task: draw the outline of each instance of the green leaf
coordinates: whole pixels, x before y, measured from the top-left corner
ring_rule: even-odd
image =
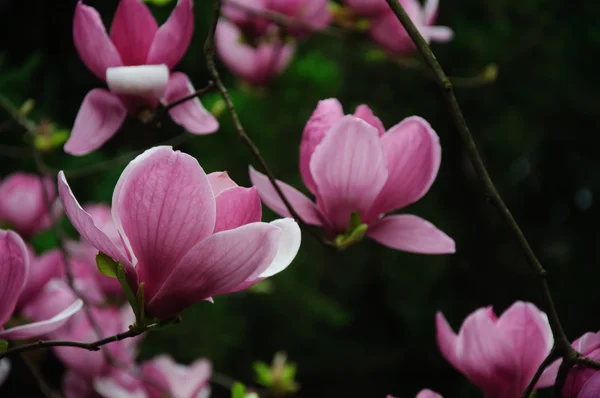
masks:
[[[0,340],[0,353],[3,353],[7,351],[8,347],[8,341],[4,340]]]
[[[256,361],[253,365],[253,368],[256,374],[256,381],[260,384],[264,386],[269,388],[273,386],[274,380],[271,367],[265,363],[260,361]]]
[[[107,255],[101,252],[100,251],[96,257],[96,263],[99,271],[104,275],[113,278],[117,278],[117,272],[119,263],[114,261]]]
[[[143,0],[144,2],[158,6],[163,6],[173,1],[174,0]]]
[[[231,390],[231,398],[245,398],[245,387],[242,383],[238,382],[235,382]]]

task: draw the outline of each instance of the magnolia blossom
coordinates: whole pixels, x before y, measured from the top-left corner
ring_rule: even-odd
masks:
[[[253,36],[263,36],[274,23],[265,18],[261,18],[257,14],[268,12],[273,12],[282,14],[296,23],[284,27],[287,32],[297,37],[304,37],[314,31],[321,30],[328,26],[332,18],[328,5],[328,0],[227,0],[223,7],[223,15],[240,27],[247,33]]]
[[[142,382],[132,374],[131,370],[122,368],[112,367],[108,373],[102,376],[91,378],[82,375],[73,369],[66,372],[63,381],[63,390],[66,398],[147,398],[150,397],[145,390]]]
[[[595,398],[600,396],[600,370],[583,366],[571,369],[565,381],[561,394],[561,398]],[[589,359],[597,361],[600,360],[600,332],[596,333],[589,332],[572,342],[572,347],[578,352]],[[559,367],[562,360],[557,360],[545,370],[539,382],[548,385],[554,385]]]
[[[46,252],[39,256],[37,256],[31,247],[27,246],[30,263],[28,274],[26,281],[18,301],[17,308],[23,308],[35,298],[44,288],[51,279],[60,278],[64,273],[64,266],[61,253],[59,249],[53,249]]]
[[[73,28],[74,44],[81,58],[93,74],[107,83],[109,90],[95,89],[87,94],[76,117],[71,136],[65,145],[65,152],[75,155],[84,155],[100,147],[117,132],[128,113],[135,115],[142,109],[155,109],[160,102],[167,104],[191,94],[195,91],[188,77],[181,72],[169,73],[182,58],[191,42],[194,25],[192,0],[180,0],[168,20],[160,28],[145,4],[138,0],[121,0],[114,17],[109,37],[98,13],[94,8],[85,5],[79,0],[76,7]],[[196,134],[214,133],[218,128],[218,122],[202,105],[198,98],[184,102],[169,110],[172,119],[190,132]]]
[[[46,203],[55,201],[56,197],[56,190],[51,180],[46,178],[42,178],[34,174],[20,173],[15,173],[8,176],[0,185],[0,220],[5,223],[25,237],[29,237],[44,229],[49,227],[51,223],[50,211],[46,208]]]
[[[491,307],[479,309],[467,317],[457,335],[453,331],[442,314],[438,313],[436,318],[437,340],[441,353],[453,366],[467,377],[469,381],[480,388],[486,398],[519,398],[551,349],[554,341],[547,316],[533,304],[518,301],[497,318]],[[550,386],[554,383],[539,382],[537,388]]]
[[[143,380],[151,380],[153,383],[145,382],[146,389],[149,398],[160,398],[165,396],[170,396],[180,398],[208,398],[210,394],[210,389],[209,382],[212,375],[212,366],[209,360],[203,359],[198,360],[188,366],[184,365],[178,364],[169,356],[163,355],[141,364],[141,373],[143,376]]]
[[[19,235],[12,231],[0,230],[0,339],[25,339],[40,336],[53,332],[65,324],[69,318],[81,309],[83,302],[77,298],[54,308],[55,310],[46,317],[35,322],[17,326],[3,330],[2,327],[12,315],[18,302],[23,300],[21,297],[27,282],[30,266],[29,255],[25,244]]]
[[[419,253],[453,253],[455,249],[454,241],[426,220],[413,215],[384,215],[394,210],[403,208],[419,200],[429,189],[436,177],[441,159],[441,149],[437,135],[426,121],[418,117],[409,117],[387,131],[381,122],[366,105],[359,106],[353,116],[344,116],[341,104],[335,98],[320,102],[304,129],[300,151],[300,171],[305,185],[316,198],[316,204],[294,188],[282,182],[278,183],[285,195],[305,223],[324,227],[332,237],[342,234],[349,228],[352,213],[357,212],[363,224],[368,224],[366,235],[387,246],[400,250]],[[250,177],[266,205],[280,215],[289,216],[287,209],[266,176],[250,167]]]
[[[291,60],[295,48],[294,44],[282,40],[276,33],[277,27],[269,35],[259,38],[255,46],[243,41],[243,34],[239,27],[225,19],[219,19],[215,35],[215,43],[217,51],[221,59],[232,72],[240,78],[252,84],[260,86],[266,84],[273,78],[281,74],[286,68]]]
[[[417,394],[415,398],[444,398],[439,394],[433,391],[428,389],[423,389],[425,390],[422,390]],[[387,397],[385,398],[395,398],[395,397],[391,395],[387,395]]]
[[[211,300],[212,296],[239,291],[286,268],[299,250],[300,232],[298,225],[291,219],[276,220],[270,224],[260,222],[261,216],[260,201],[255,188],[240,188],[223,173],[207,175],[193,157],[166,146],[159,146],[146,151],[131,162],[123,172],[114,190],[112,204],[112,217],[121,238],[119,244],[111,239],[95,222],[94,218],[79,205],[68,185],[63,172],[59,172],[59,193],[65,212],[84,240],[97,249],[123,265],[133,292],[137,291],[140,283],[144,283],[145,308],[148,314],[163,319],[178,314],[189,306],[202,300]]]

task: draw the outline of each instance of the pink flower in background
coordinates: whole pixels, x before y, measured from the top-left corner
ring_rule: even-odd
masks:
[[[565,381],[561,394],[561,398],[595,398],[600,396],[600,371],[583,366],[571,369]],[[589,332],[572,342],[572,345],[575,350],[584,356],[592,360],[600,361],[600,332],[596,333]],[[554,385],[559,367],[562,360],[557,360],[544,371],[539,383],[546,385]]]
[[[140,365],[141,373],[147,381],[151,379],[152,383],[145,383],[149,398],[160,398],[166,395],[179,398],[208,398],[210,394],[210,389],[209,382],[212,375],[212,366],[209,360],[203,359],[198,360],[188,366],[176,363],[170,356],[162,355]]]
[[[51,249],[37,257],[32,248],[28,246],[28,255],[30,260],[30,264],[27,278],[18,302],[17,307],[22,308],[30,302],[38,294],[42,291],[44,287],[51,279],[61,277],[64,273],[64,265],[62,260],[62,256],[59,249]]]
[[[533,304],[518,301],[497,318],[491,307],[479,309],[467,317],[456,336],[442,314],[438,313],[436,318],[437,340],[441,353],[455,368],[466,376],[470,382],[480,388],[486,398],[519,398],[546,356],[550,351],[554,341],[547,316]],[[537,388],[551,386],[553,382],[538,383]]]
[[[388,6],[387,10],[373,17],[369,33],[372,39],[383,47],[388,51],[394,53],[405,53],[412,52],[415,48],[412,40],[393,12]],[[433,26],[438,10],[438,0],[426,0],[425,7],[421,6],[418,0],[399,0],[410,18],[426,41],[446,42],[452,39],[453,35],[453,31],[449,28],[445,26]],[[385,0],[381,0],[384,4]]]
[[[316,198],[316,204],[303,194],[283,182],[279,183],[282,190],[305,223],[324,227],[332,237],[344,233],[350,225],[351,213],[358,212],[363,223],[368,225],[367,235],[380,243],[395,249],[419,253],[453,253],[455,249],[454,241],[426,220],[413,215],[384,215],[394,210],[403,208],[419,200],[429,189],[436,177],[441,159],[441,149],[437,135],[426,121],[418,117],[409,117],[387,131],[381,122],[366,105],[357,108],[354,116],[345,116],[341,105],[335,98],[320,102],[304,129],[300,151],[300,171],[305,185]],[[289,216],[288,210],[266,177],[250,167],[250,178],[257,187],[264,203],[281,216]]]
[[[387,4],[386,0],[345,0],[345,2],[353,11],[359,15],[371,17],[372,16],[377,16],[389,11],[390,9],[389,5]]]
[[[120,246],[98,227],[93,218],[78,203],[68,185],[63,172],[58,175],[60,197],[66,213],[74,226],[88,243],[124,266],[133,291],[137,291],[138,283],[144,282],[147,314],[163,319],[177,314],[194,303],[209,299],[213,296],[239,291],[286,268],[296,255],[300,242],[300,229],[292,219],[277,220],[270,224],[260,222],[260,212],[256,210],[258,201],[256,188],[231,188],[223,190],[220,177],[218,193],[214,192],[209,179],[195,158],[161,145],[146,151],[131,162],[123,172],[113,192],[112,216],[124,245]]]
[[[109,371],[104,375],[95,377],[88,377],[77,372],[77,370],[71,369],[66,372],[63,379],[63,390],[66,398],[149,398],[141,381],[133,375],[137,370],[135,369],[124,369],[115,367],[111,367]]]
[[[261,86],[267,84],[270,80],[279,75],[285,70],[291,60],[295,48],[294,44],[284,42],[275,34],[262,37],[255,47],[242,41],[242,31],[235,24],[220,18],[215,35],[215,44],[218,54],[225,65],[238,77],[254,85]]]
[[[442,395],[439,394],[433,391],[428,389],[423,389],[425,390],[422,390],[417,394],[415,398],[443,398]]]
[[[6,323],[13,313],[26,285],[29,269],[29,256],[25,244],[19,235],[12,231],[0,230],[0,339],[10,340],[31,338],[47,334],[56,330],[66,323],[68,319],[81,309],[83,301],[74,299],[62,306],[56,306],[55,311],[46,318],[36,320],[36,322],[22,325],[3,330],[1,326]]]
[[[166,104],[184,97],[195,91],[188,77],[181,72],[169,73],[182,58],[191,42],[194,26],[192,0],[180,0],[167,21],[159,27],[147,6],[139,0],[121,0],[114,17],[109,37],[98,13],[94,8],[84,5],[81,0],[77,4],[74,17],[73,32],[75,46],[82,60],[96,76],[107,83],[109,90],[94,89],[85,97],[75,121],[71,136],[65,145],[65,151],[73,155],[84,155],[100,147],[116,133],[128,113],[135,115],[142,109],[155,109],[160,102]],[[214,133],[218,128],[218,122],[202,105],[198,99],[193,99],[170,109],[171,118],[190,132],[196,134]]]
[[[46,206],[46,200],[44,190],[46,188],[47,200],[53,203],[56,198],[56,190],[51,180],[46,178],[42,178],[37,175],[17,172],[10,175],[0,184],[0,220],[5,223],[25,237],[29,237],[50,226],[52,221]]]

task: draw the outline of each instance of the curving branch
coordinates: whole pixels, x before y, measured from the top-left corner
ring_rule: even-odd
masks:
[[[546,309],[551,327],[555,340],[555,352],[557,357],[564,358],[556,382],[556,386],[559,391],[570,368],[577,363],[584,363],[580,355],[571,345],[565,333],[559,318],[546,278],[547,273],[535,254],[521,229],[498,192],[491,178],[481,157],[456,98],[452,82],[447,76],[427,43],[409,17],[398,0],[385,0],[388,4],[413,41],[418,51],[422,56],[433,74],[437,83],[442,91],[443,97],[471,162],[479,179],[484,195],[493,205],[516,239],[530,268],[537,276],[541,286]],[[544,368],[548,365],[545,360],[539,368]],[[535,385],[538,381],[534,379],[529,383]],[[538,380],[542,372],[538,371]],[[587,358],[586,362],[594,362]]]

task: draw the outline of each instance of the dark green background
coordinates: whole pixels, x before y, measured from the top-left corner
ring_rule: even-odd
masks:
[[[374,47],[366,39],[338,39],[317,35],[301,43],[289,70],[262,92],[244,90],[228,72],[222,70],[244,124],[277,177],[301,188],[297,156],[303,126],[319,99],[338,97],[349,113],[360,103],[369,103],[388,128],[413,113],[428,119],[439,134],[444,152],[439,178],[425,199],[405,210],[427,218],[455,239],[458,253],[451,256],[428,256],[400,253],[366,240],[340,254],[323,248],[307,233],[296,261],[285,272],[273,278],[274,292],[268,295],[245,293],[216,298],[214,305],[202,302],[183,314],[185,323],[148,336],[142,346],[142,358],[166,351],[183,363],[205,355],[214,361],[215,370],[252,385],[252,361],[269,361],[277,350],[286,350],[299,369],[300,397],[384,397],[386,393],[409,398],[422,388],[429,387],[449,397],[478,397],[478,392],[440,356],[435,343],[434,314],[441,309],[455,328],[474,309],[492,304],[499,313],[519,298],[539,303],[540,291],[510,233],[483,198],[436,86],[420,73],[368,55]],[[499,76],[495,85],[457,89],[458,99],[497,186],[546,268],[561,318],[570,339],[600,328],[598,313],[600,263],[597,248],[600,193],[598,59],[600,48],[600,4],[594,1],[530,0],[441,0],[439,22],[455,29],[455,40],[432,48],[450,76],[474,76],[490,63],[498,64]],[[72,43],[71,27],[75,1],[0,0],[0,92],[18,104],[31,97],[37,104],[33,117],[49,119],[69,129],[84,96],[91,89],[102,85],[79,60]],[[239,184],[248,185],[247,167],[253,160],[236,135],[226,115],[222,115],[220,132],[206,137],[191,137],[179,148],[196,156],[206,171],[227,170]],[[102,150],[84,158],[72,158],[57,150],[45,159],[55,168],[73,169],[158,144],[180,134],[181,128],[169,122],[158,132],[131,120]],[[208,81],[202,50],[208,24],[210,0],[196,1],[196,36],[186,56],[176,69],[187,72],[198,89]],[[80,201],[108,201],[123,165],[70,181]],[[29,374],[15,360],[15,372],[0,392],[1,396],[37,396]],[[31,158],[2,156],[2,176],[17,170],[35,170]],[[40,363],[53,385],[59,384],[62,369],[51,356],[40,355]],[[25,146],[21,130],[15,127],[2,132],[2,144]],[[99,10],[109,25],[117,1],[88,1]],[[152,8],[159,21],[164,21],[172,6]],[[225,390],[215,386],[214,396],[225,396]],[[203,101],[209,106],[217,99],[213,95]],[[275,218],[267,209],[265,220]],[[42,237],[37,245],[48,244]]]

